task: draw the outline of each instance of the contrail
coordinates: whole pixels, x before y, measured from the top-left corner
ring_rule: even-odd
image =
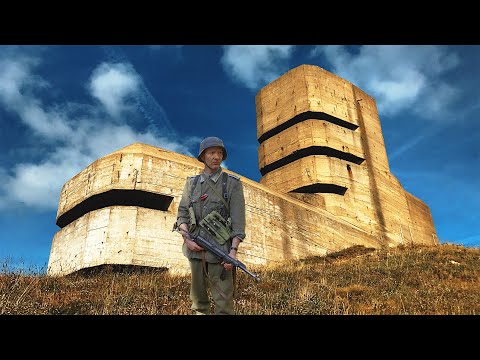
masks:
[[[439,132],[451,124],[452,123],[448,123],[442,126],[437,126],[431,131],[430,132],[426,131],[424,133],[417,136],[410,141],[401,146],[388,156],[389,160],[389,161],[393,160],[411,148],[415,146],[420,142],[426,138],[430,137],[437,134]]]
[[[393,160],[414,146],[428,136],[428,134],[422,134],[413,139],[412,140],[396,149],[393,153],[389,155],[389,160]],[[431,136],[433,132],[429,134]]]
[[[152,95],[142,80],[140,83],[140,91],[135,93],[135,99],[139,110],[142,114],[144,118],[148,123],[148,130],[157,136],[166,137],[172,136],[176,133],[169,120],[164,110]],[[127,57],[121,49],[113,46],[101,46],[101,47],[111,61],[131,64]]]
[[[455,111],[455,117],[450,117],[448,121],[444,120],[443,124],[436,125],[434,130],[430,132],[425,131],[424,133],[419,135],[403,145],[389,155],[389,160],[393,160],[402,154],[406,151],[413,147],[426,138],[430,137],[445,129],[446,127],[450,126],[456,122],[467,121],[471,121],[470,117],[474,111],[480,108],[480,102],[477,101],[469,107],[464,107]]]

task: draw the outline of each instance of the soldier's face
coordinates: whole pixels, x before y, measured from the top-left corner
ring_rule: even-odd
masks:
[[[218,169],[223,159],[223,149],[220,147],[214,146],[216,147],[211,147],[206,149],[204,153],[204,159],[205,165],[209,168],[214,172]]]

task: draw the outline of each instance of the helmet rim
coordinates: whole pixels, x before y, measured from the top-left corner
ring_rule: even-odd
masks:
[[[200,144],[199,148],[199,152],[197,158],[198,161],[202,162],[204,161],[200,158],[206,149],[217,146],[222,148],[223,150],[223,156],[222,161],[224,161],[227,157],[227,152],[223,142],[220,138],[211,136],[213,137],[208,137],[203,139]]]

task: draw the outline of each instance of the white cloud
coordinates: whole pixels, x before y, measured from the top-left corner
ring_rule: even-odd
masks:
[[[126,103],[131,95],[137,91],[140,82],[139,75],[135,72],[131,66],[121,63],[112,64],[106,63],[101,63],[94,71],[90,80],[89,88],[93,96],[99,100],[112,117],[118,117],[124,111],[129,109]]]
[[[30,128],[43,137],[48,138],[55,139],[68,138],[74,135],[74,130],[69,126],[68,121],[62,113],[51,112],[47,112],[43,109],[34,101],[30,101],[30,103],[25,103],[18,111],[19,115]]]
[[[127,125],[121,125],[117,126],[113,125],[99,127],[94,133],[88,132],[84,135],[89,137],[87,142],[85,138],[85,147],[88,153],[95,159],[135,142],[140,142],[177,152],[193,156],[188,150],[187,146],[177,142],[172,138],[159,137],[149,132],[140,133],[135,131]]]
[[[231,46],[224,46],[224,53],[221,59],[221,62],[225,72],[235,81],[245,86],[250,89],[254,90],[269,83],[284,73],[289,70],[287,61],[291,56],[295,46],[285,45],[233,45]]]
[[[5,189],[5,195],[0,198],[4,208],[20,203],[30,207],[53,210],[57,208],[60,192],[62,185],[84,168],[99,158],[105,155],[135,142],[141,142],[178,152],[188,153],[188,148],[171,140],[156,137],[150,133],[137,133],[127,126],[103,125],[98,127],[93,131],[80,131],[80,137],[73,142],[56,148],[53,152],[45,156],[44,160],[40,164],[26,163],[17,164],[13,170],[13,176],[8,176],[3,169],[4,181],[0,188]]]
[[[402,45],[367,45],[360,47],[359,53],[354,55],[349,52],[345,46],[318,46],[313,50],[312,55],[322,54],[333,66],[333,73],[351,82],[370,95],[375,98],[379,112],[385,115],[395,115],[402,111],[409,110],[414,112],[418,115],[434,119],[436,115],[448,110],[449,105],[453,103],[458,92],[454,87],[441,80],[441,76],[459,65],[460,61],[457,55],[450,52],[448,46],[432,45],[418,45],[414,46]]]
[[[100,101],[101,107],[94,104],[83,104],[72,102],[56,104],[48,108],[43,104],[40,90],[50,87],[48,83],[34,73],[35,67],[42,62],[40,58],[27,57],[22,53],[10,51],[8,57],[0,58],[0,102],[6,110],[17,115],[29,131],[25,136],[35,136],[35,144],[42,143],[41,159],[37,162],[27,161],[18,163],[8,169],[0,168],[0,174],[4,180],[0,184],[0,209],[7,210],[12,207],[24,206],[45,210],[55,210],[58,205],[59,196],[63,184],[98,158],[135,142],[140,142],[192,156],[188,149],[200,139],[193,137],[183,137],[177,140],[162,109],[145,87],[142,80],[129,63],[103,63],[94,70],[86,88],[92,90],[92,95]],[[127,123],[125,119],[148,130],[140,132]],[[133,103],[127,106],[130,99]]]
[[[37,89],[44,89],[49,87],[48,83],[31,73],[32,68],[38,64],[37,59],[21,56],[17,59],[4,59],[0,61],[0,102],[5,108],[18,114],[23,123],[36,133],[42,136],[52,138],[71,135],[71,131],[65,119],[54,113],[49,113],[40,107],[39,101],[33,97],[32,93]]]
[[[5,106],[15,108],[20,98],[21,100],[21,90],[22,84],[28,80],[29,76],[29,63],[28,59],[19,58],[16,62],[9,59],[4,59],[0,60],[0,99]]]
[[[69,162],[70,158],[66,158],[60,163],[55,163],[50,161],[40,164],[20,164],[16,166],[15,173],[15,177],[9,177],[5,185],[8,190],[6,203],[11,205],[13,203],[19,202],[31,207],[51,209],[55,209],[58,205],[60,190],[67,175],[71,176],[75,174],[73,163]]]

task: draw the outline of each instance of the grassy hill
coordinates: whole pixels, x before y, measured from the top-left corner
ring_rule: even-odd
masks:
[[[433,247],[403,246],[385,252],[360,246],[356,246],[322,257],[316,257],[290,262],[278,267],[261,267],[248,269],[260,275],[261,281],[257,282],[241,271],[237,271],[237,287],[236,310],[239,315],[382,315],[386,314],[407,315],[480,315],[480,249],[447,244]],[[162,270],[149,268],[105,266],[61,277],[50,277],[43,273],[29,273],[0,271],[0,314],[28,314],[149,315],[157,314],[172,315],[190,314],[189,285],[189,276],[176,276]]]

